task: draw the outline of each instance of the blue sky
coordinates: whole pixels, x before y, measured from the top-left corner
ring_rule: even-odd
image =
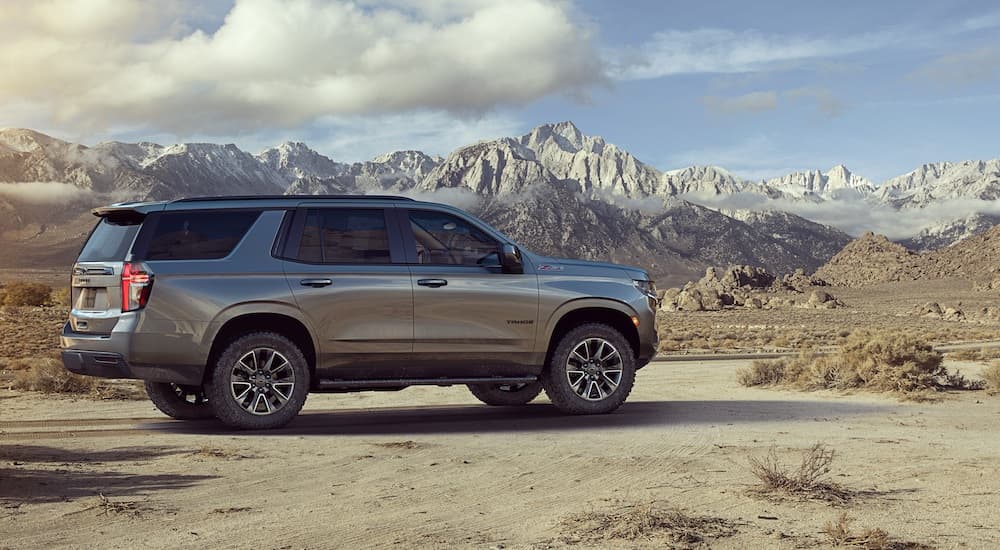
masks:
[[[361,0],[357,3],[263,0],[155,3],[138,0],[96,0],[66,4],[12,0],[0,9],[0,107],[0,126],[27,126],[87,144],[106,139],[233,142],[253,151],[284,140],[301,140],[339,161],[362,160],[388,150],[413,148],[439,155],[476,140],[523,133],[542,123],[572,119],[585,133],[601,135],[662,170],[713,163],[753,180],[805,169],[826,169],[840,163],[877,182],[933,161],[998,158],[997,122],[1000,109],[1000,4],[989,2],[801,2],[549,1]],[[66,12],[83,6],[85,17]]]

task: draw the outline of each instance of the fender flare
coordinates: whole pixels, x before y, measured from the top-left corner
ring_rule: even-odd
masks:
[[[628,317],[636,316],[639,314],[630,306],[624,302],[608,298],[579,298],[564,303],[555,309],[546,321],[544,329],[544,341],[547,347],[551,344],[551,340],[554,330],[560,321],[568,314],[576,310],[592,308],[607,309],[620,312]]]
[[[255,301],[241,303],[231,306],[219,312],[209,324],[209,328],[205,332],[205,339],[202,344],[206,349],[210,349],[223,326],[230,321],[244,315],[265,314],[282,315],[294,319],[303,325],[306,329],[312,342],[314,350],[319,353],[319,343],[316,338],[316,333],[311,324],[298,308],[287,303],[272,301]]]

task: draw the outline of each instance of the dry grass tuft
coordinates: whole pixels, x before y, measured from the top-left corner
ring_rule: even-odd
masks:
[[[991,394],[995,394],[1000,393],[1000,361],[995,361],[983,371],[982,376]]]
[[[907,394],[954,389],[983,389],[983,383],[967,379],[958,372],[951,373],[943,365],[943,356],[929,345],[903,333],[884,333],[856,332],[846,339],[836,352],[824,355],[806,351],[797,357],[770,361],[755,361],[750,368],[737,370],[737,379],[740,384],[750,387],[755,386],[778,385],[808,390],[829,389],[847,390],[856,389]]]
[[[97,378],[78,375],[67,371],[58,360],[51,358],[42,358],[33,360],[22,360],[17,362],[17,368],[11,368],[17,372],[11,387],[15,389],[34,391],[46,393],[93,394],[97,389]]]
[[[706,540],[731,536],[736,532],[732,523],[721,518],[702,516],[691,516],[676,508],[659,502],[651,502],[641,504],[623,505],[613,510],[600,512],[593,511],[572,516],[562,521],[562,527],[567,533],[563,536],[564,542],[575,543],[582,542],[599,543],[604,541],[623,540],[627,541],[665,539],[674,544],[692,545],[705,542]]]
[[[119,500],[111,500],[102,493],[98,495],[98,500],[96,504],[87,509],[98,509],[101,515],[126,516],[134,518],[139,518],[148,510],[141,506],[141,502],[137,501]]]
[[[51,358],[23,359],[13,360],[7,364],[6,368],[16,373],[11,385],[11,389],[34,391],[52,394],[68,394],[101,399],[132,400],[142,400],[147,398],[140,384],[134,381],[109,380],[75,374],[70,372],[63,367],[61,359]]]
[[[750,470],[760,483],[754,492],[765,495],[776,495],[781,494],[815,500],[820,500],[840,504],[848,502],[854,496],[854,492],[829,480],[828,476],[835,452],[822,443],[817,443],[804,453],[798,469],[792,470],[779,463],[773,447],[763,458],[749,457]]]
[[[834,547],[861,548],[867,550],[917,550],[930,549],[931,547],[920,543],[905,541],[893,540],[884,529],[876,528],[866,528],[858,533],[852,532],[850,527],[851,519],[843,512],[835,522],[828,522],[825,526],[823,531],[826,536],[826,542]]]
[[[28,306],[40,306],[48,304],[52,292],[52,288],[45,284],[30,282],[14,282],[3,287],[0,293],[0,305],[17,307]]]

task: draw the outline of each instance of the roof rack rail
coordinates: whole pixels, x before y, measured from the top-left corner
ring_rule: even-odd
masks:
[[[230,195],[228,196],[203,196],[189,197],[173,200],[172,203],[178,203],[233,200],[276,200],[287,199],[310,200],[335,199],[353,199],[414,201],[410,197],[390,195]]]

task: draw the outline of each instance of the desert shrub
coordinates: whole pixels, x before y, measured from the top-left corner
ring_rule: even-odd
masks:
[[[986,384],[989,388],[992,394],[1000,393],[1000,361],[995,361],[981,373]]]
[[[75,374],[66,370],[58,360],[49,358],[30,360],[24,360],[28,368],[19,368],[12,384],[12,388],[17,389],[53,393],[89,394],[96,390],[96,379]]]
[[[71,306],[71,289],[68,287],[59,287],[54,289],[53,289],[49,297],[48,303],[55,306]]]
[[[51,287],[45,284],[28,282],[16,282],[5,286],[3,290],[3,305],[16,307],[25,306],[41,306],[46,304],[52,291]]]
[[[730,536],[735,533],[732,524],[724,519],[712,517],[691,516],[678,509],[655,502],[633,505],[622,505],[613,510],[600,512],[588,512],[575,515],[565,519],[562,524],[572,535],[563,539],[567,542],[603,542],[615,540],[626,540],[631,541],[664,538],[677,545],[687,546],[704,543],[708,539]]]
[[[108,380],[74,374],[65,369],[59,359],[55,358],[16,359],[7,365],[8,369],[15,372],[15,376],[11,384],[11,388],[46,393],[71,394],[102,399],[119,399],[128,400],[145,399],[146,395],[140,383],[133,381],[118,381]]]
[[[852,532],[851,525],[852,519],[845,513],[841,513],[837,520],[829,522],[825,525],[823,532],[826,536],[826,542],[832,546],[840,548],[859,548],[867,550],[928,550],[932,547],[916,542],[895,540],[882,528],[866,528],[859,532]]]
[[[780,383],[784,378],[784,374],[787,363],[787,361],[783,359],[771,361],[759,360],[754,360],[749,368],[742,368],[737,370],[737,379],[740,384],[747,387],[772,385]]]
[[[927,344],[903,333],[882,333],[856,332],[846,339],[837,351],[825,355],[809,351],[793,358],[754,362],[749,369],[740,369],[737,373],[737,381],[745,386],[782,385],[808,390],[827,389],[843,390],[861,388],[872,390],[909,394],[932,390],[957,389],[981,389],[983,384],[968,380],[958,372],[950,373],[943,365],[943,356]]]
[[[852,497],[852,492],[829,480],[828,476],[834,456],[834,450],[821,443],[817,443],[804,453],[798,468],[793,470],[780,463],[773,448],[762,458],[753,456],[749,458],[751,472],[760,482],[755,492],[762,494],[782,494],[841,503],[848,501]]]

